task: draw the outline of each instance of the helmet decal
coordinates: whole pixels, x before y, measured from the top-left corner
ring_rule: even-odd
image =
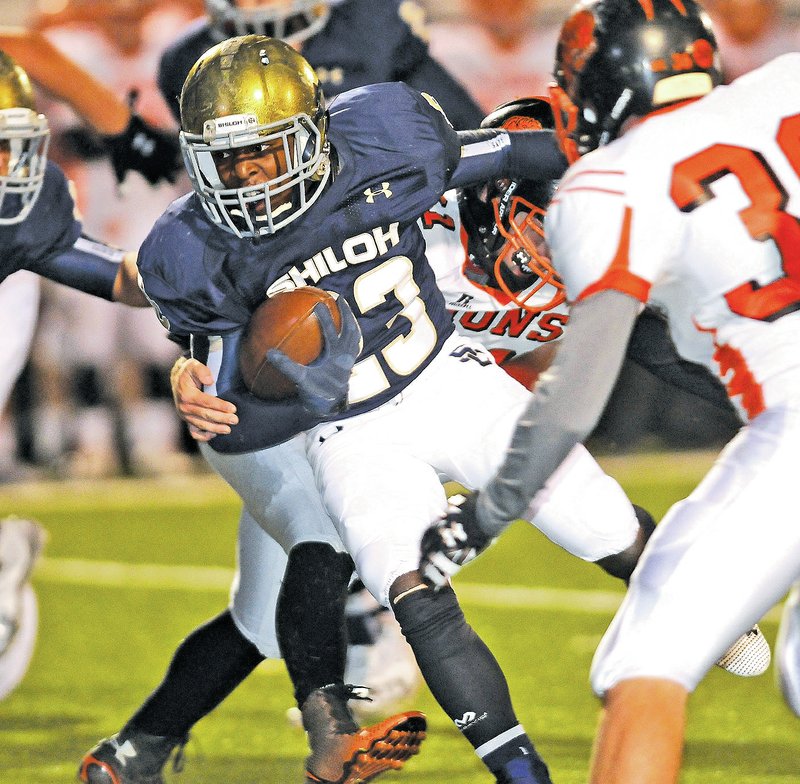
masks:
[[[587,62],[597,49],[597,43],[594,36],[596,24],[594,14],[587,9],[576,13],[566,21],[562,29],[557,46],[558,55],[564,75],[565,84],[572,84],[577,76],[583,69]]]

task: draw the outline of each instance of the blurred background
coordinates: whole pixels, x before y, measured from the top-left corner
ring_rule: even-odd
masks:
[[[168,386],[168,370],[178,352],[151,313],[118,307],[43,281],[38,328],[29,361],[0,420],[0,482],[29,478],[140,476],[204,470],[173,409]],[[132,88],[138,92],[137,111],[157,126],[178,130],[154,82],[160,54],[192,20],[204,14],[203,0],[0,0],[0,17],[6,25],[25,25],[42,31],[58,47],[124,98]],[[545,92],[560,22],[571,3],[560,0],[422,0],[418,4],[427,15],[409,13],[435,58],[457,78],[485,112],[511,98]],[[94,158],[75,126],[81,123],[66,105],[41,93],[39,108],[46,113],[54,132],[51,155],[78,185],[78,203],[88,232],[121,247],[136,248],[163,209],[188,188],[188,180],[153,187],[133,172],[119,191],[107,160]],[[719,446],[737,428],[732,416],[658,384],[646,371],[626,366],[611,403],[592,441],[594,449],[604,452]],[[716,23],[726,78],[731,79],[784,51],[800,49],[800,0],[709,0],[706,5]]]

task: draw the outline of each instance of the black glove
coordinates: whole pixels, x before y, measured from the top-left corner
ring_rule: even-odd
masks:
[[[110,156],[117,182],[122,185],[128,171],[133,170],[142,174],[153,186],[162,179],[174,183],[178,173],[182,166],[180,147],[176,134],[158,129],[150,125],[138,115],[132,112],[128,126],[120,135],[102,137]]]
[[[346,407],[350,374],[361,348],[362,341],[360,328],[349,305],[343,297],[338,297],[336,301],[341,315],[341,330],[338,334],[330,312],[325,302],[315,305],[314,312],[320,323],[323,336],[323,350],[320,356],[308,365],[297,364],[277,348],[267,352],[267,360],[296,384],[301,402],[308,411],[322,417],[343,411]]]
[[[422,538],[420,547],[421,553],[419,570],[426,584],[438,590],[448,585],[451,577],[464,565],[472,560],[491,543],[491,538],[481,531],[478,525],[476,511],[478,492],[468,496],[456,495],[450,498],[446,516],[427,530]]]

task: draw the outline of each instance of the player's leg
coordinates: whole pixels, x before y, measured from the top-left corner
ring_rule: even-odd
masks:
[[[688,693],[684,686],[669,680],[645,678],[635,678],[622,681],[608,691],[598,727],[592,763],[591,784],[611,784],[634,781],[638,784],[651,784],[677,780],[681,765]],[[658,722],[658,732],[654,733],[654,722]]]
[[[327,503],[354,558],[361,579],[381,604],[390,605],[417,659],[422,674],[438,701],[499,782],[550,782],[546,768],[514,713],[505,678],[492,653],[467,623],[452,590],[435,594],[424,586],[417,571],[421,533],[446,508],[446,498],[436,471],[429,464],[413,457],[414,446],[425,431],[424,423],[413,423],[414,417],[385,418],[380,411],[328,426],[322,426],[309,436],[309,453]]]
[[[279,657],[275,633],[275,607],[287,558],[282,548],[259,528],[247,512],[242,510],[237,541],[237,572],[233,583],[229,608],[191,632],[179,645],[161,682],[134,713],[118,733],[101,741],[83,757],[79,773],[81,780],[93,784],[148,784],[161,781],[161,772],[176,749],[178,760],[191,728],[226,698],[253,670],[265,657]]]
[[[689,498],[673,506],[658,528],[632,578],[630,589],[597,650],[592,667],[592,685],[598,695],[607,697],[602,728],[594,753],[593,782],[671,784],[678,779],[676,766],[668,761],[680,758],[685,699],[741,630],[753,624],[781,598],[795,578],[800,560],[800,530],[788,523],[787,510],[791,509],[792,475],[800,457],[800,422],[796,413],[765,412],[739,434],[723,452],[713,468]],[[648,732],[637,733],[629,706],[647,705],[634,721]],[[653,760],[666,760],[668,764],[653,764]]]
[[[604,472],[581,445],[575,449],[559,470],[536,497],[527,518],[552,541],[574,555],[589,562],[595,562],[611,574],[624,580],[628,579],[654,526],[652,518],[646,510],[633,506],[618,483]],[[530,392],[496,366],[491,356],[480,345],[471,343],[477,361],[460,362],[460,356],[447,356],[448,367],[441,394],[448,402],[448,414],[430,423],[440,435],[449,434],[444,440],[446,446],[435,458],[439,467],[451,478],[470,488],[479,488],[493,475],[504,458],[518,419],[530,399]]]
[[[33,654],[38,628],[37,601],[28,578],[45,542],[45,531],[37,522],[9,518],[0,522],[0,699],[4,698],[18,685],[27,670]],[[27,359],[36,323],[39,301],[39,277],[30,272],[22,271],[11,275],[0,283],[0,352],[4,365],[4,372],[0,381],[0,415],[4,411],[12,389]]]
[[[203,449],[212,464],[241,496],[257,523],[277,540],[288,553],[287,569],[278,602],[276,623],[280,648],[291,676],[311,749],[307,763],[309,780],[337,782],[361,777],[366,782],[383,772],[401,767],[417,751],[424,736],[424,719],[421,714],[402,714],[362,730],[353,716],[349,703],[354,693],[343,684],[346,637],[344,610],[346,591],[353,565],[323,505],[306,455],[302,437],[268,450],[230,458]],[[282,451],[278,460],[274,457],[275,449]]]

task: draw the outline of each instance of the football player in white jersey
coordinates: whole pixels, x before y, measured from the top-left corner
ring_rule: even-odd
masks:
[[[521,419],[503,466],[483,490],[437,528],[459,532],[463,546],[481,547],[515,518],[597,421],[616,379],[631,329],[644,302],[663,309],[679,353],[718,374],[744,425],[691,496],[673,506],[656,530],[632,578],[628,594],[596,652],[591,673],[593,687],[605,706],[593,757],[591,782],[668,784],[679,779],[687,699],[704,675],[742,630],[760,619],[785,593],[800,571],[800,531],[794,521],[793,483],[800,458],[800,162],[800,53],[786,54],[729,86],[721,88],[716,43],[706,15],[693,0],[597,0],[577,6],[564,24],[557,51],[554,94],[562,148],[574,163],[561,183],[548,214],[547,237],[571,304],[571,323],[554,364]],[[448,554],[434,545],[423,552],[423,565]]]

